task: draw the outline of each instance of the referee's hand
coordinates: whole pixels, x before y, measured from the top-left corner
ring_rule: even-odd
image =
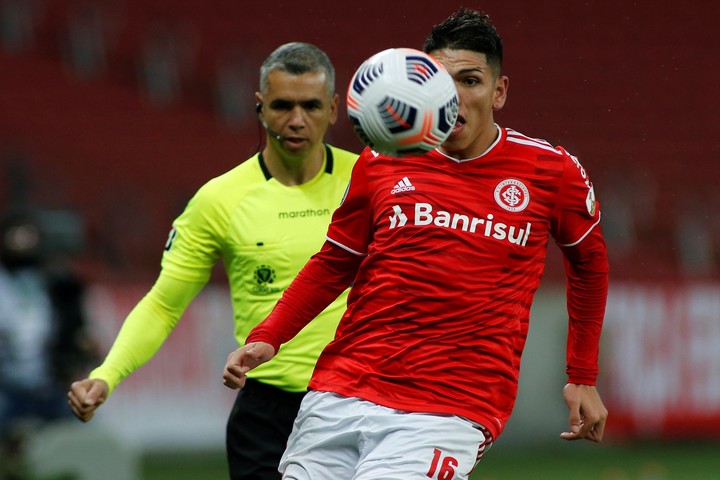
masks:
[[[247,378],[246,374],[248,371],[273,358],[276,352],[270,344],[263,342],[253,342],[237,349],[228,355],[226,364],[223,375],[223,382],[226,387],[233,389],[239,389],[244,387]]]
[[[95,410],[104,403],[108,396],[109,390],[109,386],[105,381],[97,379],[87,379],[73,382],[68,393],[68,403],[74,415],[83,422],[87,422],[93,418]]]

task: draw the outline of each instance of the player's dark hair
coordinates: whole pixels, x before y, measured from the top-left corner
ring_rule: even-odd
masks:
[[[268,76],[271,71],[278,70],[294,75],[319,72],[326,74],[328,96],[332,97],[335,92],[335,71],[332,63],[326,53],[314,45],[301,42],[293,42],[282,45],[272,52],[263,63],[260,70],[260,93],[267,93]]]
[[[494,70],[496,75],[500,75],[502,70],[503,47],[501,39],[487,14],[468,8],[460,8],[444,21],[434,26],[430,33],[425,40],[423,47],[424,52],[429,53],[433,51],[444,49],[457,50],[468,50],[486,54],[487,63]]]

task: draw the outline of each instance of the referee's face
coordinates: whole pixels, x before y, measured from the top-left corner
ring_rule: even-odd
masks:
[[[258,94],[258,101],[262,104],[261,119],[264,123],[268,132],[268,140],[272,146],[281,150],[279,153],[296,157],[302,157],[315,151],[321,146],[328,127],[337,121],[338,95],[328,96],[326,77],[324,73],[313,72],[296,75],[277,70],[269,73],[265,95]]]
[[[455,158],[474,158],[481,155],[494,141],[497,135],[497,129],[494,124],[493,112],[503,107],[507,95],[508,79],[504,76],[498,76],[488,64],[485,54],[468,50],[441,49],[429,53],[446,68],[455,81],[459,99],[459,114],[455,127],[441,149]]]

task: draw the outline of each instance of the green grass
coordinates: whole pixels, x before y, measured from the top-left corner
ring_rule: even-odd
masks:
[[[491,449],[479,465],[471,480],[512,480],[521,479],[544,480],[720,480],[720,445],[711,443],[692,444],[688,443],[675,444],[649,443],[626,445],[602,445],[570,443],[551,449]]]
[[[224,451],[198,452],[184,452],[173,453],[165,453],[145,456],[142,461],[143,480],[228,480],[228,475]]]
[[[720,443],[685,443],[671,444],[651,442],[638,444],[620,445],[565,443],[553,448],[536,448],[496,445],[487,453],[472,476],[472,480],[676,480],[716,480],[720,478]],[[224,452],[183,452],[175,454],[151,455],[143,459],[143,480],[227,480]]]

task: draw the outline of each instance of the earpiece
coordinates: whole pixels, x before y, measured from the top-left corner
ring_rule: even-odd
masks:
[[[283,137],[281,135],[270,128],[265,120],[261,121],[263,127],[267,131],[269,135],[279,141],[282,141]],[[262,102],[258,102],[257,104],[256,102],[256,113],[260,114],[262,110]]]

